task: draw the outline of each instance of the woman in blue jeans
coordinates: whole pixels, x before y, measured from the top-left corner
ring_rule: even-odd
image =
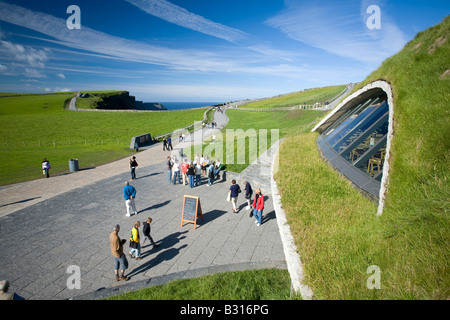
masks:
[[[261,225],[262,216],[264,207],[264,198],[261,192],[261,189],[257,188],[255,192],[256,192],[255,197],[253,203],[253,207],[254,209],[253,214],[256,219],[255,223],[257,223],[257,227]]]
[[[191,164],[190,164],[187,170],[187,174],[189,181],[189,187],[192,188],[194,187],[195,173],[195,169],[193,165]]]

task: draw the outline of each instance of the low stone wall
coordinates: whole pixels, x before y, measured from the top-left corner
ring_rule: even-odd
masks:
[[[150,133],[147,133],[142,135],[136,136],[131,138],[130,147],[130,149],[135,149],[135,143],[137,143],[137,146],[140,147],[144,146],[148,146],[152,141]]]

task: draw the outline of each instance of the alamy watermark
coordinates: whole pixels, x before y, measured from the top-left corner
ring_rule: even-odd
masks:
[[[367,274],[371,274],[372,275],[368,277],[367,282],[367,288],[371,290],[376,289],[381,289],[381,269],[376,265],[372,265],[367,268],[366,272]]]
[[[77,289],[81,289],[81,270],[79,266],[75,265],[69,265],[66,271],[70,275],[66,281],[66,285],[69,290]]]
[[[377,30],[381,29],[381,10],[379,6],[375,5],[371,5],[367,8],[366,12],[367,14],[371,14],[368,18],[366,22],[366,25],[368,29],[372,30],[377,29]]]
[[[70,5],[65,12],[72,15],[66,20],[66,25],[69,30],[77,29],[81,29],[81,10],[79,6],[75,5]]]
[[[177,130],[173,132],[171,137],[172,141],[178,140],[179,135],[183,134],[185,137],[184,141],[188,143],[188,146],[182,150],[184,156],[180,157],[175,149],[172,153],[172,157],[174,154],[180,162],[183,158],[194,159],[195,155],[207,155],[211,161],[219,160],[220,163],[227,164],[251,164],[266,152],[268,157],[276,162],[273,166],[275,174],[278,170],[278,165],[279,159],[272,154],[271,146],[280,139],[279,129],[248,129],[244,131],[243,129],[226,129],[224,133],[216,128],[211,135],[204,139],[202,129],[203,125],[200,121],[194,123],[194,130],[193,134],[184,129]],[[208,143],[204,148],[203,143]]]

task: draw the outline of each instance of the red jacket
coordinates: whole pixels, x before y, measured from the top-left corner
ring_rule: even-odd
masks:
[[[264,198],[262,194],[258,196],[258,194],[256,194],[253,203],[253,208],[259,210],[263,210],[264,208]]]

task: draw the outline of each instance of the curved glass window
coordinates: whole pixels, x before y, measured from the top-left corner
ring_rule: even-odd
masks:
[[[370,193],[378,196],[379,187],[382,176],[384,161],[386,154],[386,150],[389,119],[389,107],[386,93],[378,93],[365,99],[365,100],[350,108],[331,124],[322,134],[319,144],[324,154],[336,168],[358,185],[366,186],[371,184],[371,188],[367,187]]]

